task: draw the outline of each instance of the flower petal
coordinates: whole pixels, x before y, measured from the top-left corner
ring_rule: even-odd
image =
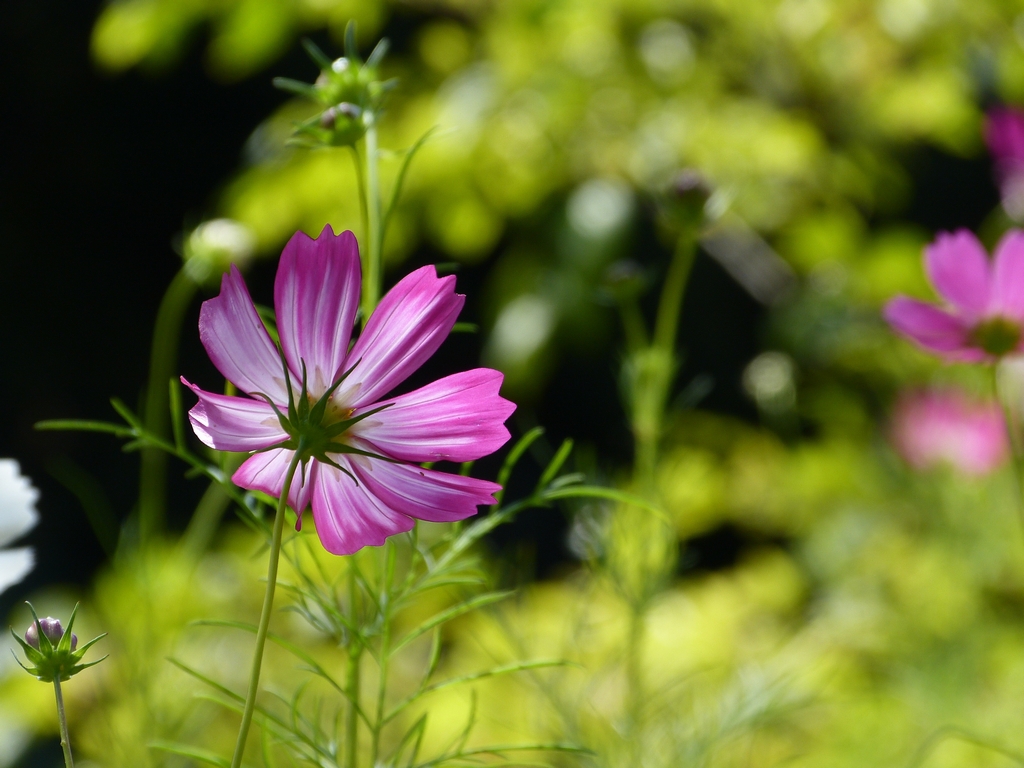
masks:
[[[386,402],[387,408],[359,423],[353,432],[370,442],[388,456],[415,462],[445,460],[459,462],[478,459],[495,451],[510,438],[504,422],[517,406],[498,395],[504,375],[496,370],[481,368],[442,378],[413,392]],[[367,408],[380,407],[380,402]]]
[[[301,374],[303,360],[307,371],[309,391],[317,395],[326,391],[338,375],[346,357],[359,302],[361,273],[356,237],[348,230],[336,236],[328,224],[315,240],[301,232],[296,232],[286,245],[282,253],[275,283],[275,308],[282,348],[292,371]]]
[[[279,449],[254,454],[242,464],[232,477],[232,481],[240,487],[252,490],[258,490],[280,499],[286,476],[294,451]],[[309,504],[318,473],[322,468],[318,462],[310,461],[305,468],[304,477],[300,471],[296,471],[289,494],[289,503],[293,510],[301,514]]]
[[[379,460],[371,460],[367,462],[352,463],[356,475],[366,490],[392,509],[414,518],[432,522],[444,522],[464,519],[477,513],[477,506],[495,504],[494,494],[502,488],[493,482],[427,469],[414,465],[400,464]]]
[[[347,365],[355,364],[353,372],[336,396],[336,401],[349,408],[375,402],[404,380],[435,352],[450,332],[466,298],[454,292],[455,276],[438,278],[434,266],[426,266],[409,274],[386,295],[372,315],[349,355]]]
[[[988,308],[990,292],[990,273],[988,259],[985,249],[971,232],[961,229],[954,233],[941,232],[925,250],[926,267],[930,280],[940,295],[972,321],[980,317]]]
[[[24,579],[32,569],[35,563],[34,550],[30,547],[0,551],[0,594]]]
[[[968,330],[959,319],[932,305],[902,296],[898,296],[890,301],[884,309],[884,317],[894,330],[928,350],[940,353],[959,353],[973,351],[968,346]]]
[[[13,459],[0,459],[0,547],[5,546],[24,535],[38,523],[38,514],[36,508],[39,492],[21,472],[19,463]]]
[[[233,265],[230,272],[223,276],[220,295],[203,303],[200,314],[199,326],[200,338],[210,358],[219,371],[241,391],[247,394],[263,393],[280,405],[288,402],[281,359],[255,308],[239,271]]]
[[[991,305],[989,309],[989,313],[1016,319],[1024,320],[1024,232],[1017,230],[1011,230],[1002,238],[995,251]]]
[[[261,449],[288,439],[287,433],[282,429],[279,419],[269,404],[255,399],[220,395],[207,392],[189,382],[182,377],[181,381],[199,397],[199,402],[189,412],[189,419],[197,436],[205,445],[219,450],[244,452]]]
[[[320,465],[312,499],[313,515],[318,535],[326,550],[337,555],[351,554],[366,546],[381,546],[388,536],[411,530],[415,523],[411,518],[390,508],[347,475],[330,465]],[[352,467],[353,463],[343,459],[339,463]]]

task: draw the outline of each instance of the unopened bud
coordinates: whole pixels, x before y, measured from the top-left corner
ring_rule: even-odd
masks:
[[[642,294],[646,283],[646,275],[641,265],[634,260],[619,260],[609,266],[604,275],[603,288],[608,294],[618,302],[635,300]]]
[[[687,227],[701,224],[705,214],[705,207],[712,193],[712,189],[703,175],[693,169],[683,169],[676,174],[667,189],[664,198],[666,212],[671,219],[679,225]]]
[[[38,629],[41,628],[43,633],[53,646],[56,646],[60,641],[64,633],[63,627],[58,619],[50,617],[39,619],[38,625],[34,622],[30,625],[25,634],[26,642],[34,648],[39,649],[40,647]],[[74,651],[77,646],[77,636],[72,632],[71,639],[71,650]]]
[[[229,270],[232,264],[243,266],[252,256],[257,244],[255,235],[249,227],[241,223],[230,219],[220,218],[205,222],[196,227],[184,240],[183,247],[187,270],[192,278],[198,283],[205,283],[211,280],[219,280],[221,274]]]

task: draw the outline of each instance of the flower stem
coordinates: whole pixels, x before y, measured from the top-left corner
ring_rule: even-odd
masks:
[[[669,392],[678,364],[675,352],[675,344],[685,289],[695,256],[695,239],[687,233],[681,236],[665,279],[658,306],[652,341],[648,346],[633,356],[636,380],[633,395],[633,428],[636,445],[635,472],[641,486],[648,491],[652,489],[658,450]]]
[[[367,214],[366,257],[364,268],[362,298],[362,317],[364,325],[380,300],[382,276],[382,254],[381,207],[377,135],[375,123],[371,123],[364,136],[365,186],[365,209]]]
[[[390,653],[390,643],[392,588],[395,570],[396,552],[394,545],[389,541],[385,543],[385,563],[382,595],[380,595],[381,635],[379,658],[379,674],[376,711],[371,741],[370,766],[376,766],[380,747],[381,733],[384,723],[387,684]]]
[[[255,707],[264,650],[274,599],[287,502],[295,473],[299,463],[299,452],[296,451],[289,465],[276,511],[271,543],[266,590],[256,637],[256,644],[248,689],[240,728],[232,761],[231,768],[240,768],[247,738]]]
[[[179,338],[184,315],[197,289],[197,284],[183,267],[175,276],[166,291],[161,302],[154,327],[143,420],[148,431],[162,438],[167,436],[169,421],[168,394],[168,381],[174,374],[177,363]],[[139,492],[139,541],[145,546],[163,529],[165,511],[167,453],[158,448],[148,447],[141,450]]]
[[[358,744],[358,704],[360,693],[360,666],[362,646],[350,630],[349,638],[347,678],[347,697],[349,701],[346,723],[346,733],[347,768],[357,768]],[[358,587],[355,562],[350,555],[348,576],[351,619],[351,626],[356,628],[358,617]]]
[[[58,714],[61,742],[64,758],[65,768],[74,768],[73,758],[71,752],[65,711],[59,677],[55,676],[53,680]]]
[[[1024,527],[1024,448],[1022,444],[1020,432],[1006,393],[999,383],[999,364],[992,366],[995,397],[1001,408],[1013,462],[1012,470],[1017,491],[1017,504],[1018,514]]]

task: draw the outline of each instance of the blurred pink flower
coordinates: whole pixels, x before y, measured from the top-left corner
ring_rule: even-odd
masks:
[[[926,349],[947,359],[971,362],[992,361],[1006,354],[1024,350],[1024,232],[1012,229],[1000,240],[991,264],[984,248],[971,232],[961,229],[954,233],[940,233],[925,250],[925,267],[931,282],[946,304],[944,308],[903,296],[892,299],[884,309],[884,317],[896,331]]]
[[[272,341],[253,304],[240,273],[234,267],[223,277],[220,295],[202,304],[199,326],[201,339],[214,365],[248,398],[213,394],[186,382],[200,399],[189,415],[194,430],[203,443],[220,451],[253,452],[231,478],[238,486],[280,496],[291,460],[298,450],[303,461],[289,493],[289,504],[299,514],[309,505],[323,546],[334,554],[349,554],[413,527],[415,519],[437,522],[460,520],[476,513],[478,504],[491,504],[500,486],[483,480],[422,468],[419,462],[475,460],[494,451],[510,437],[503,423],[516,406],[498,395],[503,374],[485,367],[445,377],[407,394],[384,398],[437,350],[451,330],[466,298],[454,292],[455,276],[439,278],[431,265],[408,274],[384,297],[354,344],[350,343],[360,296],[361,271],[357,243],[350,231],[336,236],[327,226],[316,240],[297,232],[283,250],[275,282],[275,308],[282,351]]]
[[[891,423],[891,440],[898,453],[914,469],[921,470],[944,464],[950,465],[964,474],[979,476],[992,472],[1007,460],[1009,451],[1005,425],[999,407],[991,402],[980,403],[969,399],[962,392],[955,390],[909,392],[900,397],[893,412]]]
[[[1000,190],[1003,207],[1009,216],[1016,220],[1024,219],[1024,111],[1006,107],[998,107],[988,111],[985,122],[985,139],[995,164],[995,174]]]

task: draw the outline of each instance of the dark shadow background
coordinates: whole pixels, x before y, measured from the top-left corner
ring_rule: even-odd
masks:
[[[38,566],[26,581],[0,598],[0,615],[39,586],[56,582],[86,584],[105,556],[76,499],[50,474],[54,465],[77,467],[95,478],[119,519],[130,511],[137,489],[137,455],[122,453],[116,439],[94,433],[36,433],[33,423],[48,418],[113,419],[111,395],[136,405],[145,382],[150,336],[158,302],[180,263],[171,243],[184,226],[211,215],[218,187],[239,164],[241,147],[252,130],[284,97],[270,86],[271,74],[310,79],[310,65],[298,47],[265,74],[231,86],[213,84],[203,71],[198,45],[172,72],[157,78],[134,72],[113,79],[97,72],[88,57],[89,34],[100,3],[51,0],[9,0],[0,7],[0,69],[2,76],[0,175],[0,404],[0,456],[16,458],[41,492],[41,523],[27,540],[37,548]],[[764,312],[714,262],[702,257],[695,268],[679,342],[688,350],[682,382],[699,373],[709,373],[717,384],[704,407],[754,418],[738,384],[742,369],[757,351]],[[563,359],[537,416],[549,429],[552,445],[571,435],[628,458],[628,435],[617,401],[614,349],[605,359]],[[930,230],[977,226],[998,202],[987,159],[964,161],[921,149],[912,159],[915,192],[908,217]],[[500,545],[529,544],[540,574],[566,560],[563,518],[550,510],[527,516],[506,534]],[[181,370],[202,383],[214,375],[194,334],[182,340]],[[477,343],[458,340],[436,361],[446,372],[476,364]],[[704,560],[727,564],[743,539],[729,533],[706,537]],[[175,501],[195,501],[202,487],[182,480],[180,468],[171,462]],[[262,262],[249,278],[255,295],[268,298],[274,263]],[[481,275],[460,276],[460,289],[472,297]],[[194,327],[198,300],[185,327]],[[425,252],[414,259],[422,263],[433,259]],[[401,28],[384,32],[401,40]]]

